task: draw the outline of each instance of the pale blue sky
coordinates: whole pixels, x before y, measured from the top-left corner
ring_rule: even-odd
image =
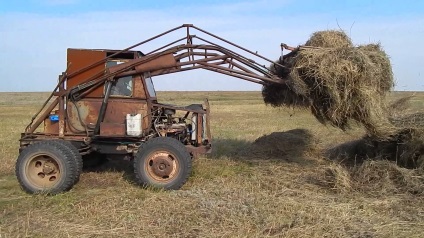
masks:
[[[0,91],[50,91],[56,83],[57,75],[66,68],[66,48],[100,48],[121,49],[169,29],[185,23],[191,23],[275,60],[280,56],[279,46],[281,42],[291,45],[303,44],[313,31],[342,28],[350,35],[355,44],[380,42],[391,58],[397,84],[396,90],[415,90],[424,91],[424,51],[421,46],[424,41],[424,1],[382,1],[362,0],[344,1],[328,0],[314,1],[310,0],[298,1],[285,0],[221,1],[214,0],[196,1],[183,0],[179,1],[83,0],[31,0],[23,1],[0,0]],[[205,71],[193,71],[160,77],[154,79],[157,90],[261,90],[259,85]],[[146,52],[177,37],[157,42],[139,49]]]

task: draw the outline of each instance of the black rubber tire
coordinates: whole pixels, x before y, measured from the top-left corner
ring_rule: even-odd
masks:
[[[69,150],[57,143],[50,141],[41,141],[30,145],[23,149],[17,159],[15,171],[18,181],[24,191],[28,193],[40,193],[53,195],[67,191],[73,187],[77,171],[77,165],[73,155]],[[27,164],[38,154],[47,154],[58,164],[61,176],[57,182],[50,187],[40,187],[30,181],[26,170]]]
[[[74,184],[78,183],[83,169],[83,163],[82,156],[79,152],[79,151],[70,141],[62,140],[53,140],[50,142],[55,143],[56,143],[68,150],[72,155],[76,163],[77,168],[77,172],[74,179]]]
[[[139,185],[146,186],[150,186],[163,189],[170,190],[176,190],[181,188],[185,184],[189,177],[191,173],[192,165],[192,161],[191,156],[183,144],[179,141],[175,139],[167,137],[158,137],[149,140],[141,145],[138,150],[134,158],[134,169],[136,181]],[[171,153],[178,163],[177,169],[176,173],[171,180],[163,182],[159,182],[152,177],[146,169],[145,164],[152,154],[159,151],[163,151]]]

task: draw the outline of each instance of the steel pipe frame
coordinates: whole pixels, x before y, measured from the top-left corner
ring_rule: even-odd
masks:
[[[163,69],[161,73],[155,75],[159,75],[201,68],[221,73],[249,81],[260,84],[273,83],[284,83],[284,81],[279,81],[271,74],[260,68],[261,67],[265,68],[254,61],[241,55],[195,35],[190,35],[190,27],[212,37],[222,41],[244,51],[271,63],[284,67],[284,66],[234,43],[202,29],[190,24],[185,24],[176,27],[126,48],[88,66],[68,75],[65,74],[60,80],[50,96],[45,102],[39,112],[33,116],[31,123],[27,126],[25,134],[32,134],[41,123],[55,107],[59,104],[60,114],[63,117],[64,104],[72,89],[68,89],[64,90],[63,85],[66,79],[84,72],[96,66],[105,62],[110,58],[173,32],[182,28],[186,28],[186,36],[148,53],[146,56],[160,56],[172,49],[186,48],[187,52],[180,55],[178,57],[190,59],[186,63],[182,63],[180,66],[192,64],[194,66],[178,69]],[[101,72],[87,81],[92,83],[88,88],[92,90],[101,85],[105,80],[121,77],[130,73],[125,74],[130,68],[135,66],[144,62],[144,59],[135,64],[112,73],[106,73],[105,75],[98,77]],[[231,62],[227,62],[235,59],[239,61],[243,64],[251,68],[268,76],[266,77],[256,74],[237,63]],[[193,37],[211,44],[212,45],[201,47],[192,45]],[[154,53],[179,42],[185,39],[187,40],[186,45],[173,47],[158,54]],[[205,60],[194,60],[194,56],[203,55],[192,50],[202,48],[205,50]],[[217,50],[224,54],[221,57],[215,56],[208,58],[207,50]],[[229,64],[229,68],[219,66],[211,61],[218,59],[222,59]],[[55,94],[58,96],[40,116],[39,113],[46,107],[48,102]],[[234,66],[238,67],[241,71],[229,69]],[[88,92],[83,92],[80,97],[86,95]],[[148,57],[149,61],[152,58]],[[217,64],[224,64],[220,62]]]

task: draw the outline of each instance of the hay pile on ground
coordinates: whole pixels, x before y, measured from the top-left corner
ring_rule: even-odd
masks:
[[[377,196],[393,194],[401,194],[406,193],[414,195],[424,195],[424,175],[422,170],[409,170],[398,166],[393,162],[385,160],[378,161],[366,160],[362,164],[351,167],[347,167],[339,164],[331,164],[313,178],[309,178],[310,182],[337,192],[350,192],[355,191]]]
[[[317,143],[311,132],[305,129],[294,129],[289,131],[281,132],[274,132],[268,135],[265,135],[257,139],[247,148],[238,155],[242,156],[245,158],[265,158],[274,159],[272,158],[284,159],[288,162],[303,162],[306,156],[316,149],[315,146]]]
[[[399,133],[397,139],[382,141],[366,136],[360,139],[343,143],[327,150],[324,157],[338,161],[341,163],[349,165],[357,165],[368,159],[381,160],[388,160],[393,161],[400,166],[407,168],[423,168],[424,164],[424,150],[422,133],[415,134],[417,131],[405,131],[403,134]]]

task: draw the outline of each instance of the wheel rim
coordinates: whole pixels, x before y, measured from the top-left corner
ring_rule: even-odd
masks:
[[[42,188],[50,188],[54,186],[60,179],[61,175],[60,171],[60,167],[56,159],[52,156],[46,153],[41,153],[32,156],[28,161],[26,165],[25,172],[26,177],[30,183],[37,187]]]
[[[158,182],[165,183],[170,181],[174,179],[177,175],[180,167],[175,155],[166,151],[158,151],[150,154],[145,162],[145,169],[151,178]]]

